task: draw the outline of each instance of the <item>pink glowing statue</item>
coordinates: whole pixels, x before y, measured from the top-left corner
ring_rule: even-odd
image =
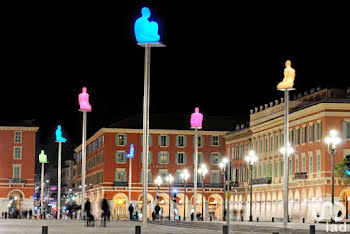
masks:
[[[200,129],[202,128],[203,114],[199,113],[199,109],[197,106],[194,113],[192,113],[190,123],[191,121],[191,128],[196,128]]]
[[[87,91],[86,87],[83,87],[82,89],[82,93],[80,93],[78,97],[80,107],[80,111],[81,110],[91,111],[91,106],[89,102],[89,94],[85,91]]]

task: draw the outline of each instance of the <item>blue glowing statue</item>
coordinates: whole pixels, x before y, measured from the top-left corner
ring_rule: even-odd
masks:
[[[135,21],[134,28],[135,36],[138,43],[150,43],[159,42],[160,38],[158,34],[158,23],[157,23],[153,21],[149,21],[149,17],[151,16],[151,12],[149,8],[145,7],[144,6],[141,10],[141,12],[142,16]]]
[[[134,158],[134,147],[132,143],[130,146],[130,150],[129,154],[126,155],[127,158]]]
[[[67,140],[66,138],[62,137],[62,132],[61,127],[59,124],[56,130],[56,142],[66,142]]]

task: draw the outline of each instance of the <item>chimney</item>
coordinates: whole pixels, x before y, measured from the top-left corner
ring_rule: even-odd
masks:
[[[316,92],[317,91],[321,90],[321,86],[317,86],[316,88]]]
[[[258,108],[256,106],[255,108],[255,113],[259,112],[258,111]]]
[[[308,95],[308,92],[306,91],[304,91],[304,96]]]
[[[279,101],[280,100],[275,100],[275,105],[278,105]]]
[[[269,103],[271,108],[273,106],[273,102],[272,102]]]
[[[243,124],[241,124],[241,129],[244,129],[245,125]]]
[[[253,114],[254,112],[254,110],[252,109],[250,109],[250,114]]]
[[[264,110],[263,109],[263,106],[258,106],[260,107],[260,111]]]
[[[284,102],[284,98],[280,98],[282,104]]]
[[[240,125],[238,123],[236,126],[236,131],[240,129]]]
[[[268,108],[268,104],[264,104],[266,110]]]
[[[315,88],[311,88],[310,91],[310,93],[314,93],[315,92]]]
[[[298,93],[298,98],[301,98],[302,97],[302,93]]]

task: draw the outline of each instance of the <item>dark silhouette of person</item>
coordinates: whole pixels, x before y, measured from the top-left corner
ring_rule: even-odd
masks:
[[[195,220],[194,219],[194,213],[192,211],[191,216],[191,221]]]
[[[110,211],[107,199],[108,198],[104,197],[101,202],[101,210],[103,211],[102,213],[103,223],[101,219],[101,226],[104,225],[102,226],[106,227],[106,220],[109,215],[110,215]]]
[[[29,213],[29,219],[32,219],[32,210],[30,208]]]
[[[88,197],[85,203],[85,209],[84,211],[86,212],[87,226],[89,226],[89,224],[91,213],[91,204],[89,200],[89,199]]]
[[[130,219],[131,221],[133,218],[133,214],[134,208],[130,202],[130,204],[128,210],[129,211]]]
[[[158,203],[157,203],[155,207],[155,215],[156,219],[160,219],[159,218],[160,207]]]

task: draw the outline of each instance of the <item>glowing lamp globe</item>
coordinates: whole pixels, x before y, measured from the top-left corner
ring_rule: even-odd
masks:
[[[67,140],[66,138],[62,137],[62,134],[61,125],[58,125],[55,133],[56,135],[56,142],[66,142]]]
[[[132,143],[130,146],[129,154],[126,155],[126,158],[134,158],[134,146]]]
[[[203,114],[202,115],[199,111],[199,109],[197,106],[194,113],[192,113],[190,122],[191,124],[191,128],[196,128],[200,129],[202,128]]]
[[[138,43],[155,43],[159,42],[160,38],[159,34],[158,33],[158,23],[153,21],[150,21],[149,19],[151,15],[151,10],[147,7],[143,7],[141,10],[141,17],[138,18],[135,22],[134,27],[134,31],[136,39]]]

